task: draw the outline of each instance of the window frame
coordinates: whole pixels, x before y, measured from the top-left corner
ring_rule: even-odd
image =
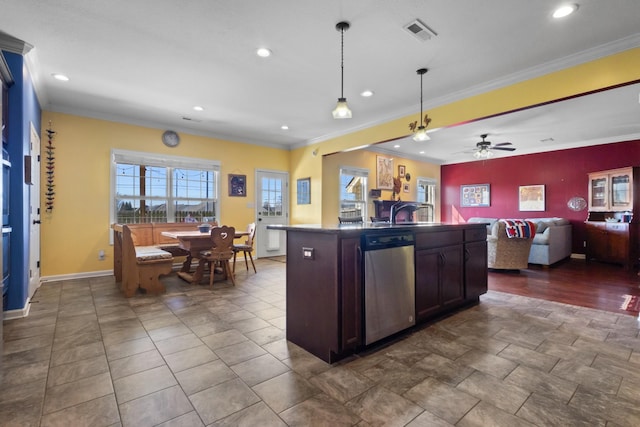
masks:
[[[343,202],[351,202],[362,205],[361,211],[363,220],[364,222],[368,217],[368,211],[369,197],[368,193],[369,179],[369,175],[370,171],[367,169],[348,166],[339,166],[338,189],[338,217],[343,216],[341,211]],[[341,198],[342,190],[342,175],[348,175],[362,177],[366,179],[364,187],[362,191],[363,196],[363,200],[344,200]]]
[[[216,218],[220,218],[220,207],[221,199],[220,187],[221,189],[220,176],[221,162],[216,160],[165,155],[159,154],[118,149],[112,149],[110,159],[110,198],[109,207],[110,211],[109,218],[110,224],[115,223],[117,217],[116,194],[117,193],[116,184],[117,164],[122,163],[142,165],[156,167],[167,168],[167,187],[168,191],[167,202],[167,221],[171,220],[175,223],[175,213],[172,201],[173,199],[171,190],[173,185],[173,171],[177,168],[196,170],[210,171],[217,174],[217,178],[215,184],[215,193],[217,196],[215,206],[215,212]]]
[[[438,182],[436,178],[416,177],[416,201],[430,205],[432,209],[433,218],[431,218],[431,221],[435,221],[436,216],[435,214],[437,195],[438,185],[437,187]],[[423,185],[426,187],[432,187],[433,190],[432,193],[433,200],[428,200],[429,190],[425,188],[425,201],[420,200],[420,186]]]

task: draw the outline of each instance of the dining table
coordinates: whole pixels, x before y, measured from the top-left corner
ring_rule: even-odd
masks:
[[[201,252],[212,248],[211,231],[203,232],[196,230],[179,230],[177,231],[164,231],[160,233],[164,236],[175,239],[179,241],[179,247],[189,252],[181,268],[176,274],[188,283],[198,283],[202,280],[206,263],[200,256]],[[235,238],[240,238],[248,236],[249,232],[242,230],[235,230]],[[198,259],[198,264],[192,273],[191,267],[193,259]]]

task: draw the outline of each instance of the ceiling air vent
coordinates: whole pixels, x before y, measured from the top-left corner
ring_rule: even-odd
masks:
[[[417,19],[404,26],[404,29],[410,34],[416,38],[421,41],[427,41],[434,37],[438,35],[426,25],[426,24]]]

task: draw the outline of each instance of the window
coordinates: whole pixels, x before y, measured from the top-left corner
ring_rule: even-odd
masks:
[[[283,179],[276,177],[263,177],[261,184],[262,209],[261,212],[262,217],[281,217],[283,214],[283,192],[286,188],[283,188]]]
[[[111,202],[111,222],[124,223],[167,222],[195,222],[214,221],[219,218],[219,162],[170,156],[164,156],[120,150],[112,150]]]
[[[354,168],[344,167],[340,169],[340,187],[339,191],[340,197],[340,207],[339,216],[348,218],[357,217],[367,218],[367,180],[369,171],[365,169],[360,169]]]
[[[434,215],[435,203],[436,180],[432,179],[418,177],[417,180],[417,201],[429,205],[429,209],[417,209],[418,221],[422,221],[433,222],[435,219]]]

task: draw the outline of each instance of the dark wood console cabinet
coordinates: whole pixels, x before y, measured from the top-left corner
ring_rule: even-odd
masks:
[[[594,260],[622,264],[625,268],[630,269],[637,263],[640,252],[640,229],[639,225],[640,205],[640,167],[630,167],[598,172],[589,174],[589,215],[586,223],[586,261]],[[615,222],[608,222],[609,217]]]
[[[278,227],[287,232],[287,318],[287,339],[327,362],[332,363],[364,348],[364,294],[361,241],[365,233],[380,233],[411,230],[415,236],[415,283],[416,325],[431,320],[466,305],[477,303],[479,296],[487,290],[486,228],[484,224],[474,224],[418,226],[387,225],[383,227],[370,227],[366,224],[361,226],[333,227],[292,226]]]

